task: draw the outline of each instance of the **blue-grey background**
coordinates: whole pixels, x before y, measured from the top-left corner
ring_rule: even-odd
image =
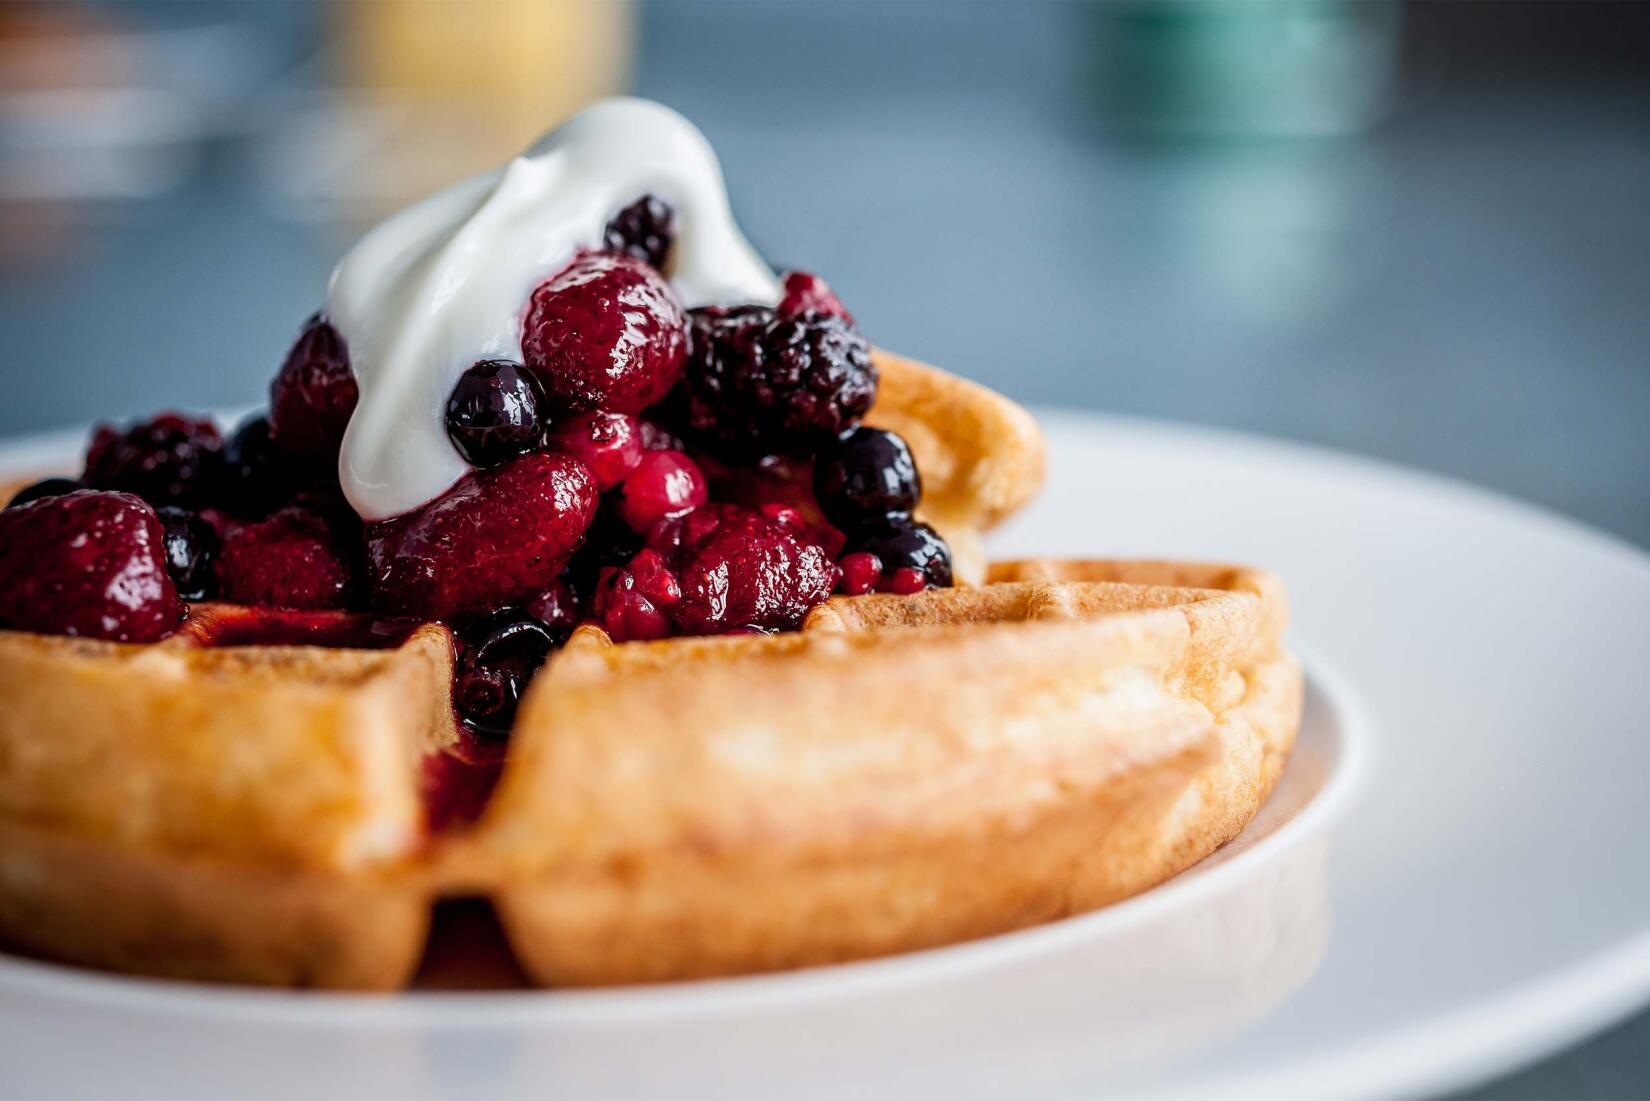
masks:
[[[637,9],[632,88],[673,105],[696,121],[719,149],[743,225],[774,262],[826,274],[877,342],[974,377],[1025,400],[1176,418],[1289,436],[1407,463],[1518,494],[1650,546],[1650,20],[1635,6],[1280,4],[1225,24],[1195,5],[645,3]],[[230,77],[201,133],[166,132],[139,195],[50,203],[36,194],[25,161],[36,145],[16,114],[0,111],[0,434],[132,416],[164,406],[227,407],[261,401],[263,388],[302,319],[318,306],[327,272],[357,225],[344,212],[298,200],[280,183],[317,153],[285,124],[337,75],[326,64],[328,17],[324,4],[122,4],[117,14],[187,60]],[[1584,1046],[1473,1095],[1615,1097],[1650,1093],[1650,1018],[1637,1019]],[[188,33],[210,24],[199,59],[189,58]]]

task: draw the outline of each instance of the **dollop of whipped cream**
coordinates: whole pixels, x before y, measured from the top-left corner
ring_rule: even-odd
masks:
[[[442,494],[469,469],[446,435],[444,403],[460,375],[479,358],[522,359],[521,326],[532,289],[566,265],[580,248],[600,248],[606,224],[619,210],[648,193],[674,207],[676,235],[667,277],[685,307],[778,302],[780,283],[746,240],[732,217],[719,161],[701,131],[664,105],[636,98],[613,98],[586,108],[502,168],[454,185],[397,213],[368,232],[345,256],[330,277],[325,313],[346,340],[360,396],[342,445],[339,474],[346,497],[364,520],[386,519],[413,510]]]

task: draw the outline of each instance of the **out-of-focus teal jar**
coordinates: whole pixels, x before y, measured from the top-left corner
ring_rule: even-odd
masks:
[[[1128,0],[1090,8],[1101,110],[1108,123],[1129,131],[1188,137],[1297,137],[1345,134],[1366,128],[1385,111],[1397,61],[1402,17],[1398,4],[1387,0]]]

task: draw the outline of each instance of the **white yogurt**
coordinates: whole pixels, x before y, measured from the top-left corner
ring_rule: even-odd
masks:
[[[640,196],[651,193],[674,207],[676,236],[668,278],[686,307],[778,302],[780,283],[744,238],[732,216],[719,163],[704,136],[687,119],[659,104],[630,97],[600,102],[575,116],[502,169],[468,180],[403,209],[367,233],[342,260],[331,276],[325,313],[345,338],[361,395],[343,442],[339,473],[345,495],[364,520],[384,519],[415,509],[440,495],[469,469],[446,436],[444,402],[462,372],[480,358],[521,359],[521,323],[531,290],[566,264],[580,247],[598,247],[608,219]]]

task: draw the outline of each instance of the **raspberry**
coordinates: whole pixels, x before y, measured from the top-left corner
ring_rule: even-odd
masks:
[[[803,515],[797,508],[778,502],[768,502],[758,506],[758,510],[763,516],[779,525],[791,528],[799,532],[806,532],[806,525]]]
[[[199,601],[211,599],[217,590],[214,567],[220,539],[217,529],[207,519],[174,506],[165,506],[156,511],[164,530],[164,545],[167,568],[183,601]]]
[[[445,407],[446,428],[451,441],[465,461],[477,467],[493,467],[519,454],[540,448],[544,434],[540,412],[542,392],[536,378],[516,362],[495,359],[479,361],[466,370],[455,385]]]
[[[682,598],[670,614],[681,632],[697,635],[716,634],[743,626],[768,630],[796,628],[810,609],[827,599],[835,583],[836,569],[823,550],[794,529],[741,506],[712,505],[671,523],[680,529],[673,560]],[[706,512],[719,521],[712,526],[694,518]]]
[[[704,504],[708,497],[706,481],[699,467],[684,453],[677,451],[649,451],[644,454],[619,486],[616,501],[617,512],[636,532],[645,533],[659,520],[675,516]]]
[[[663,271],[674,237],[674,210],[667,204],[651,194],[643,196],[619,212],[607,225],[604,232],[604,242],[608,250],[629,255],[648,264],[658,271]]]
[[[907,566],[894,570],[889,576],[887,581],[888,591],[898,595],[911,595],[923,591],[928,585],[928,580],[923,570]]]
[[[683,546],[694,547],[704,542],[720,527],[723,517],[728,511],[728,505],[720,503],[716,506],[698,508],[680,516],[663,518],[650,529],[646,541],[647,546],[672,558],[678,557]]]
[[[574,410],[599,408],[612,412],[635,413],[663,398],[681,374],[687,348],[686,319],[671,289],[654,270],[630,256],[608,253],[582,253],[565,269],[533,291],[524,322],[522,345],[527,368],[536,375],[555,405]]]
[[[135,496],[117,492],[76,491],[0,511],[0,627],[126,642],[153,642],[174,632],[183,615],[183,607],[167,570],[163,526],[150,506]]]
[[[358,386],[351,372],[348,351],[341,334],[317,313],[308,320],[271,385],[270,436],[282,453],[315,471],[330,471],[336,464],[342,439],[358,400]]]
[[[662,556],[652,549],[642,549],[627,566],[605,571],[598,585],[593,608],[594,618],[616,642],[662,638],[670,632],[671,623],[667,614],[681,602],[680,584]]]
[[[876,555],[863,552],[857,552],[844,555],[838,564],[842,576],[837,587],[845,595],[863,595],[874,591],[882,575],[882,564]]]
[[[891,516],[908,516],[921,499],[921,482],[916,463],[904,439],[889,431],[861,426],[821,450],[816,457],[813,475],[814,495],[823,513],[836,525],[848,531]]]
[[[487,614],[497,608],[527,601],[554,584],[596,513],[597,493],[594,479],[586,465],[564,454],[531,453],[490,469],[470,471],[442,496],[411,513],[368,527],[368,547],[375,603],[383,611],[439,619]]]
[[[596,621],[614,642],[646,641],[664,638],[670,634],[671,622],[667,615],[641,594],[626,586],[624,571],[615,569],[605,575],[597,590],[596,603]]]
[[[265,607],[300,609],[345,608],[352,588],[353,575],[332,525],[318,512],[296,504],[280,510],[267,519],[229,529],[222,542],[216,569],[221,598],[233,603]]]
[[[808,459],[820,447],[856,425],[875,399],[877,378],[868,343],[841,318],[814,314],[786,318],[758,306],[739,309],[694,311],[692,353],[685,375],[688,428],[719,452],[734,459],[776,454]]]
[[[88,449],[83,481],[89,488],[128,492],[155,505],[176,504],[194,508],[207,504],[218,489],[222,465],[222,439],[215,425],[210,421],[168,412],[121,429],[105,424],[96,429]]]
[[[606,491],[617,485],[642,458],[643,439],[640,425],[634,415],[593,411],[558,421],[550,431],[547,442],[551,449],[571,455],[585,463],[593,471],[599,490]]]
[[[797,316],[808,313],[839,317],[852,327],[856,321],[823,279],[811,273],[795,271],[786,273],[783,280],[783,294],[777,312],[783,316]]]

